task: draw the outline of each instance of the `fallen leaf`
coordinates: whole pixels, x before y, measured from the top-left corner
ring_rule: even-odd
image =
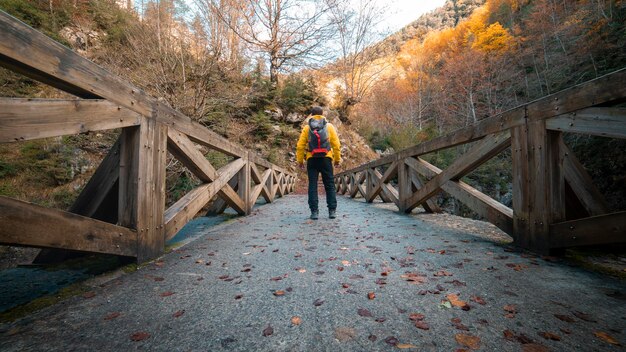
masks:
[[[526,335],[522,333],[519,334],[515,336],[516,340],[522,344],[530,344],[534,342],[531,338]]]
[[[538,332],[539,335],[544,338],[548,340],[560,341],[561,339],[561,337],[560,336],[550,332]]]
[[[273,281],[279,281],[283,279],[283,277],[281,276],[277,276],[279,277],[274,277],[269,280]]]
[[[575,319],[567,315],[554,314],[554,315],[557,319],[562,320],[562,321],[572,323],[570,322],[575,322]]]
[[[268,324],[268,326],[263,330],[262,335],[265,337],[267,337],[272,335],[274,331],[272,327]]]
[[[340,327],[335,329],[335,333],[334,334],[336,339],[341,342],[345,342],[351,340],[356,336],[356,332],[354,329],[346,327]]]
[[[508,304],[510,305],[506,305],[502,308],[507,312],[513,314],[517,313],[517,306],[513,304]]]
[[[483,298],[482,298],[479,296],[471,296],[470,300],[481,305],[485,305],[486,303]]]
[[[313,306],[321,306],[325,301],[321,299],[316,299],[313,304],[315,305]]]
[[[203,261],[205,260],[199,259],[198,260],[197,259],[195,263],[197,264],[201,264],[205,262]]]
[[[90,291],[88,292],[87,292],[83,294],[83,298],[89,299],[94,297],[96,296],[95,292],[91,291]]]
[[[394,346],[400,349],[404,349],[417,348],[417,346],[410,344],[399,343]]]
[[[140,331],[141,332],[136,332],[130,335],[131,340],[134,341],[141,341],[146,339],[150,337],[150,334],[146,332]]]
[[[344,267],[342,266],[338,266],[337,269],[339,271],[343,271],[344,269]]]
[[[426,322],[419,320],[421,321],[415,321],[414,325],[415,325],[416,328],[423,330],[429,330],[429,326]]]
[[[357,310],[358,314],[359,315],[365,317],[372,317],[372,313],[368,310],[366,309],[360,308]]]
[[[306,269],[302,268],[298,268],[297,271],[301,273],[305,273],[306,271]]]
[[[377,340],[377,336],[372,334],[371,333],[368,337],[368,341],[369,339],[372,343],[373,342]]]
[[[469,328],[463,324],[462,323],[460,318],[454,318],[452,319],[451,320],[452,324],[454,325],[456,329],[465,331],[469,331]]]
[[[442,300],[439,306],[441,308],[445,308],[449,309],[453,307],[452,306],[450,302],[446,300]]]
[[[111,320],[116,318],[120,316],[122,314],[119,312],[113,312],[111,313],[110,313],[104,317],[104,320]]]
[[[595,331],[594,334],[597,337],[612,345],[621,346],[621,344],[614,338],[607,333],[600,331]]]
[[[174,318],[177,318],[181,316],[185,313],[185,310],[180,310],[176,312],[173,315]]]
[[[273,293],[275,297],[276,296],[283,296],[285,293],[286,292],[282,290],[278,290]]]
[[[291,319],[291,323],[294,325],[300,325],[301,323],[301,318],[298,316],[293,316]]]
[[[235,297],[236,300],[242,299],[243,298],[243,294],[237,294]]]
[[[368,295],[368,299],[373,300],[376,296],[374,292],[369,292]]]
[[[346,260],[343,260],[341,261],[342,265],[347,266],[351,265],[350,264],[350,262]]]
[[[575,311],[574,310],[573,315],[582,320],[589,322],[598,322],[590,315],[579,311]]]
[[[382,323],[386,321],[386,318],[382,317],[378,317],[380,318],[376,318],[375,321],[379,323]]]
[[[153,277],[153,280],[156,282],[164,281],[164,278],[162,277]]]
[[[445,270],[439,270],[441,271],[437,271],[434,275],[435,276],[451,276],[453,275],[449,272]]]
[[[453,306],[459,307],[463,309],[464,310],[469,310],[469,306],[468,306],[467,302],[460,300],[457,294],[450,294],[446,295],[446,297],[450,302]]]
[[[469,348],[473,350],[479,349],[480,345],[480,338],[475,336],[463,334],[456,334],[455,336],[455,340],[461,345]]]
[[[545,346],[535,343],[528,343],[530,344],[526,344],[522,345],[522,352],[549,352],[550,350]]]
[[[425,316],[423,314],[417,313],[412,313],[409,315],[409,319],[413,321],[417,321],[424,320]]]
[[[385,339],[384,341],[388,344],[394,346],[395,346],[400,342],[394,336],[390,336],[386,338]]]
[[[166,292],[163,292],[159,295],[162,297],[166,297],[171,296],[175,293],[171,291],[164,291]]]
[[[511,341],[516,341],[516,338],[515,333],[510,330],[506,329],[508,330],[504,330],[503,333],[505,339]]]

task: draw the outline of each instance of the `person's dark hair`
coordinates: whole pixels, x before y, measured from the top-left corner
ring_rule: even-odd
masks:
[[[323,115],[323,108],[319,106],[315,106],[311,108],[310,113],[312,115]]]

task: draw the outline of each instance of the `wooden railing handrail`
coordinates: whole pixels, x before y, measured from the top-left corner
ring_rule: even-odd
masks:
[[[121,134],[71,207],[70,212],[42,207],[15,199],[0,196],[0,244],[34,246],[135,256],[141,262],[163,253],[166,240],[171,238],[202,209],[210,204],[210,213],[221,213],[229,206],[242,215],[248,215],[259,197],[269,202],[294,190],[296,175],[264,159],[256,153],[219,135],[116,75],[106,70],[0,10],[0,65],[74,95],[79,99],[54,99],[0,98],[0,143],[37,139],[103,130],[121,129]],[[166,180],[167,151],[203,182],[166,209]],[[193,142],[235,158],[217,171]],[[15,224],[32,222],[25,233]],[[49,224],[55,227],[54,231],[45,230]]]
[[[613,103],[624,99],[626,92],[626,68],[624,68],[547,96],[518,106],[504,112],[480,121],[472,126],[463,127],[444,135],[372,161],[352,169],[341,172],[336,176],[341,176],[348,173],[359,172],[370,168],[382,166],[407,157],[415,157],[475,141],[481,139],[487,135],[499,132],[523,125],[528,121],[543,120],[570,113],[577,110],[596,105]]]
[[[0,11],[0,33],[4,34],[0,46],[0,65],[69,93],[85,99],[103,99],[149,118],[155,118],[159,122],[186,134],[196,142],[231,156],[242,157],[247,153],[252,154],[255,161],[266,168],[273,165],[251,151],[247,151],[244,147],[221,136],[183,114],[151,96],[141,89],[85,58],[1,10]]]

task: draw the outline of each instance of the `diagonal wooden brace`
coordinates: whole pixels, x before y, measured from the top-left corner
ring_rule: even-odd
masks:
[[[462,177],[493,157],[505,149],[510,145],[510,132],[507,131],[485,137],[467,152],[460,157],[442,172],[433,178],[407,200],[407,207],[405,212],[409,213],[413,209],[437,193],[446,182],[450,180],[456,180]]]

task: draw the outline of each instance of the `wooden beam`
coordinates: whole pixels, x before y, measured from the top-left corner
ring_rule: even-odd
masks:
[[[572,113],[556,116],[546,121],[546,128],[553,130],[565,132],[587,134],[605,137],[619,138],[623,139],[626,138],[626,108],[602,107],[593,107],[577,111]]]
[[[0,98],[0,143],[37,139],[119,128],[138,125],[142,115],[104,100],[61,100],[39,99]]]
[[[136,256],[137,234],[129,229],[108,223],[59,210],[46,208],[34,204],[0,196],[0,243],[7,245],[27,246],[45,248],[55,248],[80,251],[112,254],[126,256]]]
[[[411,167],[409,170],[409,175],[411,182],[410,188],[411,192],[406,196],[409,197],[416,191],[422,188],[423,184],[422,180],[418,176],[418,172]],[[442,211],[433,196],[424,202],[422,206],[427,213],[441,213]],[[404,160],[409,160],[414,158],[408,158]],[[412,189],[414,185],[415,190]]]
[[[454,181],[450,180],[443,184],[441,188],[446,192],[463,203],[479,215],[498,227],[508,234],[513,233],[513,210],[507,207],[462,181]],[[409,158],[407,164],[430,180],[439,174],[443,171],[431,164],[421,159],[417,159]]]
[[[176,159],[182,162],[184,166],[200,179],[204,182],[211,182],[219,177],[218,173],[206,158],[196,147],[190,139],[184,134],[174,130],[168,129],[168,149]],[[244,201],[239,197],[237,193],[234,189],[227,184],[217,194],[229,204],[238,214],[243,215],[246,213]]]
[[[376,168],[373,171],[380,181],[376,188],[380,187],[379,195],[383,195],[392,202],[399,208],[400,204],[399,192],[394,187],[387,183],[383,183],[382,180],[386,178],[387,180],[395,176],[388,176],[386,177],[387,173],[396,174],[397,172],[397,163],[393,163],[389,168],[383,176]]]
[[[194,189],[180,199],[165,211],[165,235],[166,239],[170,239],[192,219],[217,193],[231,179],[236,176],[239,171],[245,166],[245,159],[237,159],[219,170],[220,177],[211,183],[202,185]]]
[[[451,164],[448,168],[436,176],[425,185],[407,200],[407,207],[406,212],[409,212],[439,191],[442,185],[449,180],[459,179],[496,155],[505,149],[510,145],[510,134],[508,131],[485,137],[468,151]]]
[[[209,206],[207,211],[206,216],[215,216],[223,213],[228,207],[228,203],[225,202],[222,197],[217,196],[212,198],[213,200]],[[230,179],[228,183],[230,187],[236,191],[238,188],[238,178],[236,174],[235,176]]]
[[[421,155],[430,153],[478,140],[488,135],[525,125],[527,117],[532,120],[540,120],[549,118],[582,109],[603,104],[613,104],[626,101],[626,87],[623,83],[626,79],[626,67],[603,76],[539,99],[528,104],[522,105],[492,117],[480,121],[472,126],[464,127],[448,134],[408,148],[394,154],[379,159],[344,172],[356,172],[390,163],[392,160]]]
[[[593,216],[608,213],[609,211],[608,205],[603,195],[593,183],[591,177],[580,162],[561,138],[559,141],[559,147],[563,161],[563,170],[565,179],[587,213]]]
[[[398,167],[398,162],[394,160],[382,176],[379,171],[374,168],[373,170],[374,174],[377,179],[377,184],[372,190],[370,194],[368,194],[368,201],[372,201],[374,199],[380,194],[383,189],[384,185],[392,178],[396,176],[398,172],[397,165]]]
[[[516,244],[524,243],[530,231],[530,184],[530,174],[528,159],[528,129],[526,123],[522,126],[516,127],[511,129],[512,181],[512,198],[513,220],[513,232],[512,236]]]
[[[119,178],[120,146],[120,139],[118,139],[111,148],[77,198],[69,209],[70,212],[88,217],[92,217],[96,212]]]
[[[353,188],[350,193],[350,198],[355,198],[359,192],[361,184],[364,182],[365,178],[365,174],[363,173],[355,173],[353,176],[354,184]]]
[[[570,221],[552,224],[550,227],[550,248],[558,248],[578,246],[624,243],[626,242],[626,212],[619,212],[608,214]]]

